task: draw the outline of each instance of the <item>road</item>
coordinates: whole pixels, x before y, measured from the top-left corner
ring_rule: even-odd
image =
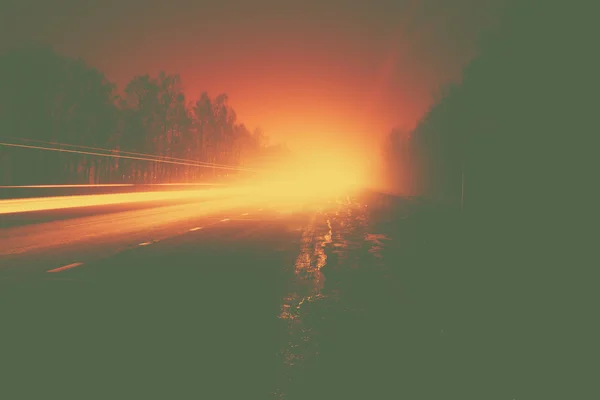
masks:
[[[153,398],[270,399],[397,398],[389,393],[427,399],[444,385],[446,391],[457,381],[450,364],[453,338],[445,310],[451,305],[423,300],[430,291],[444,292],[434,283],[445,278],[424,277],[405,268],[401,275],[395,266],[401,259],[397,252],[411,243],[406,234],[385,224],[392,216],[396,222],[411,215],[412,205],[383,206],[375,197],[359,196],[333,199],[301,209],[290,210],[228,199],[181,204],[159,204],[123,209],[91,208],[85,213],[53,212],[40,223],[14,220],[0,232],[0,272],[3,350],[0,392],[8,394],[5,398]]]

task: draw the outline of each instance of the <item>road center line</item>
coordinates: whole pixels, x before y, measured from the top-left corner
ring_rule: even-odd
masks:
[[[69,264],[61,267],[46,271],[49,273],[60,272],[68,269],[77,267],[82,265],[84,264],[80,262],[76,262],[76,263]]]

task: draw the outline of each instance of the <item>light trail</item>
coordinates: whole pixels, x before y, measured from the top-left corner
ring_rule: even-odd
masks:
[[[263,172],[244,184],[240,182],[234,186],[201,190],[168,190],[72,196],[31,198],[27,199],[8,199],[0,202],[0,214],[16,213],[140,202],[174,200],[194,201],[203,198],[217,198],[227,196],[237,196],[237,200],[247,205],[255,204],[262,208],[279,208],[287,212],[301,211],[307,204],[318,204],[338,197],[343,198],[359,190],[367,180],[361,165],[355,158],[341,154],[336,157],[325,149],[316,150],[298,159],[292,158],[281,164],[276,171]],[[37,146],[7,144],[10,146],[105,156],[110,155],[62,149],[53,149]],[[159,161],[173,164],[199,166],[197,164],[163,160]],[[151,161],[157,160],[126,156],[114,156]],[[165,187],[178,185],[177,183],[154,184]],[[242,168],[228,168],[226,169],[245,170]]]
[[[203,186],[222,186],[227,185],[224,183],[158,183],[154,184],[144,184],[140,186],[144,186],[147,185],[152,186]]]
[[[149,158],[129,156],[116,154],[107,154],[81,151],[77,150],[61,149],[38,146],[27,145],[11,143],[0,142],[0,145],[11,147],[16,147],[52,151],[71,153],[96,156],[120,158],[137,160],[166,163],[178,165],[199,167],[221,169],[250,172],[259,172],[256,170],[238,167],[210,165],[201,164],[197,163],[173,161],[169,160],[161,160]]]
[[[189,229],[189,222],[203,216],[216,216],[229,210],[234,210],[252,203],[253,199],[245,196],[223,196],[185,204],[169,205],[138,210],[124,210],[113,213],[104,213],[72,219],[44,222],[0,229],[0,261],[4,255],[15,255],[29,253],[54,248],[63,248],[80,243],[99,244],[97,243],[120,245],[124,242],[138,245],[142,243],[155,243],[162,238],[183,233]],[[153,236],[159,232],[161,237],[154,237],[149,240],[149,231]]]
[[[320,193],[307,190],[305,186],[294,187],[286,182],[284,183],[275,181],[268,184],[240,185],[206,189],[169,190],[102,194],[73,195],[10,199],[0,200],[0,215],[41,211],[87,207],[149,202],[179,201],[192,202],[209,199],[226,199],[234,197],[243,204],[249,205],[254,204],[267,205],[271,207],[282,207],[286,209],[295,209],[309,203],[320,202],[325,198],[332,196],[331,192]]]
[[[151,183],[147,184],[59,184],[37,185],[12,185],[0,186],[0,189],[18,189],[41,188],[46,188],[50,189],[59,188],[85,188],[108,187],[131,187],[138,186],[136,187],[153,186],[223,186],[226,184],[220,183]]]
[[[50,270],[46,271],[49,273],[54,273],[63,271],[69,269],[81,266],[84,263],[78,262],[70,264],[60,267]]]
[[[82,207],[101,206],[132,203],[158,201],[184,200],[189,201],[214,198],[224,198],[239,195],[245,192],[243,189],[226,188],[224,189],[200,190],[163,191],[155,192],[141,192],[110,194],[63,196],[47,197],[20,199],[0,200],[0,214],[6,214],[76,208]]]
[[[169,160],[193,163],[203,165],[209,166],[213,166],[232,167],[225,164],[212,163],[181,158],[166,156],[158,156],[150,154],[144,153],[134,152],[112,149],[108,149],[104,148],[70,144],[66,143],[54,142],[30,139],[20,138],[14,138],[21,141],[48,144],[58,146],[63,146],[84,149],[100,151],[104,151],[111,154],[107,155],[113,156],[115,152],[150,158],[154,158],[158,160]]]
[[[130,187],[135,185],[133,184],[50,184],[46,185],[10,185],[0,186],[0,188],[5,189],[10,189],[33,188],[77,188],[100,187]]]

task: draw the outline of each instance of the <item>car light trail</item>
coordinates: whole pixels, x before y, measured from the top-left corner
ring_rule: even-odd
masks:
[[[42,211],[83,207],[98,206],[144,202],[159,201],[182,200],[198,200],[211,198],[226,197],[241,194],[240,189],[230,188],[223,189],[203,190],[190,190],[147,192],[89,195],[63,196],[31,198],[23,199],[0,200],[0,214],[23,213],[23,212]]]
[[[6,185],[0,186],[0,188],[5,189],[18,189],[41,188],[46,188],[50,189],[59,188],[83,188],[106,187],[130,187],[135,185],[133,184],[56,184],[54,185],[50,184],[48,185]]]
[[[70,264],[61,267],[46,271],[49,273],[54,273],[63,271],[69,269],[81,266],[84,263],[78,262]]]
[[[221,186],[226,185],[223,183],[151,183],[147,184],[60,184],[38,185],[8,185],[0,186],[0,189],[20,189],[41,188],[50,189],[73,188],[87,188],[130,187],[139,186],[137,187],[156,186]]]
[[[76,195],[0,200],[0,214],[16,213],[142,202],[163,201],[179,201],[194,202],[198,200],[210,198],[217,199],[235,196],[240,203],[256,205],[261,208],[278,209],[287,213],[302,209],[310,204],[316,204],[337,198],[347,199],[347,195],[360,189],[366,177],[355,159],[344,157],[334,158],[325,152],[307,155],[296,160],[292,159],[279,166],[276,171],[262,171],[253,178],[251,182],[218,188],[199,190],[168,190],[102,194]],[[152,159],[124,156],[118,156],[61,149],[54,149],[37,146],[0,143],[2,145],[66,152],[157,161]],[[161,162],[183,165],[200,166],[194,163],[161,160]],[[40,187],[95,187],[91,185],[86,186],[64,185],[40,185]],[[179,184],[160,183],[154,185],[166,187]],[[227,167],[227,169],[246,170],[242,168]]]

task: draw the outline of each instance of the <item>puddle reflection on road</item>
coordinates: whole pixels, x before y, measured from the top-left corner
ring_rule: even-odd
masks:
[[[275,393],[277,399],[285,399],[287,393],[295,392],[294,388],[310,383],[304,381],[304,374],[317,360],[320,354],[320,337],[323,333],[324,322],[334,313],[352,311],[343,309],[339,298],[344,291],[333,282],[326,283],[322,270],[325,266],[333,271],[358,268],[365,259],[364,250],[373,261],[382,258],[382,251],[389,239],[383,235],[369,233],[369,222],[366,207],[348,198],[335,202],[328,211],[315,212],[303,231],[300,251],[295,263],[289,292],[282,300],[279,317],[282,322],[283,335],[279,353],[280,363],[278,370],[278,389]]]

